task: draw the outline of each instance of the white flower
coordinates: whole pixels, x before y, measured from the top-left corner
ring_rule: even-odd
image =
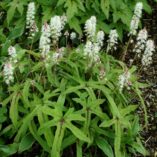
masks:
[[[87,42],[84,49],[84,54],[85,58],[88,58],[91,62],[91,63],[95,62],[93,63],[100,62],[99,53],[101,47],[96,43],[92,43],[91,41],[87,41]]]
[[[148,38],[148,34],[146,29],[142,29],[141,31],[140,29],[140,33],[139,31],[136,41],[137,39],[137,42],[134,49],[133,48],[133,52],[136,52],[138,57],[140,57],[142,52],[143,51],[144,51],[145,46],[147,38]]]
[[[118,42],[117,43],[118,38],[118,34],[116,30],[114,29],[115,30],[111,30],[109,36],[108,44],[107,48],[107,52],[108,52],[113,49],[116,50],[117,49],[116,45]]]
[[[64,55],[65,51],[65,48],[63,47],[59,49],[58,52],[53,53],[52,58],[52,63],[54,64],[58,64],[60,59],[62,59]]]
[[[97,34],[97,43],[101,46],[103,46],[104,34],[104,32],[103,31],[99,31]]]
[[[33,38],[35,35],[39,30],[37,26],[35,20],[34,22],[30,28],[29,33],[29,38]]]
[[[141,18],[142,14],[143,4],[142,2],[138,2],[135,7],[134,14],[135,15],[140,18]]]
[[[17,61],[17,55],[15,47],[11,46],[8,48],[8,53],[10,57],[10,58],[15,64]]]
[[[46,22],[42,27],[42,34],[40,38],[39,47],[39,48],[41,52],[41,54],[43,58],[47,57],[47,55],[50,50],[50,42],[51,42],[50,38],[51,34],[50,31],[50,27]]]
[[[60,63],[59,62],[63,57],[65,52],[65,48],[63,47],[61,48],[56,52],[50,53],[49,53],[44,61],[45,61],[45,66],[47,66],[47,67],[51,65],[55,65]]]
[[[95,38],[96,26],[96,18],[97,17],[93,16],[91,18],[86,21],[85,26],[85,30],[86,34],[89,39],[93,40],[94,36]]]
[[[3,71],[4,75],[4,78],[7,85],[8,83],[8,85],[14,81],[14,75],[13,77],[14,69],[14,68],[11,62],[7,62],[9,63],[5,63]]]
[[[73,31],[70,35],[70,39],[73,40],[76,38],[76,33],[74,32]]]
[[[140,20],[141,16],[142,16],[142,12],[143,6],[142,2],[138,2],[135,7],[134,14],[131,21],[130,26],[130,35],[136,35]]]
[[[60,35],[61,37],[61,32],[63,29],[65,25],[66,21],[66,16],[61,16],[63,17],[57,16],[55,16],[51,18],[50,25],[52,38],[54,43],[56,43],[59,39]]]
[[[87,41],[87,42],[84,49],[84,56],[89,57],[87,56],[91,57],[92,55],[92,51],[93,45],[91,41]]]
[[[28,29],[34,24],[35,14],[35,3],[34,2],[30,2],[28,5],[27,13],[26,18],[26,28],[28,28]]]
[[[143,55],[142,60],[142,66],[143,64],[145,71],[149,65],[152,64],[152,57],[153,53],[155,50],[155,46],[153,41],[152,40],[148,40],[146,44],[146,48]]]
[[[129,83],[130,85],[129,80],[131,75],[129,71],[126,71],[126,72],[120,75],[119,78],[119,88],[121,92],[125,86],[128,87]]]
[[[33,38],[34,37],[36,32],[38,32],[38,28],[35,21],[35,3],[34,2],[30,2],[28,5],[27,13],[26,18],[26,27],[29,31],[29,38]]]
[[[67,22],[67,16],[63,15],[59,18],[61,18],[62,28],[63,31],[65,25]]]

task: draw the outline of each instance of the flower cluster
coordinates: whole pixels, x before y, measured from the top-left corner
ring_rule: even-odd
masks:
[[[12,63],[10,62],[8,62],[4,64],[3,75],[4,73],[4,79],[6,83],[7,85],[8,83],[8,85],[14,81],[14,75],[13,77],[14,72],[14,68]]]
[[[70,39],[73,40],[76,38],[76,33],[74,32],[73,31],[70,35]]]
[[[87,41],[87,42],[84,48],[84,54],[85,58],[89,58],[91,63],[95,63],[100,62],[99,53],[99,52],[101,48],[97,43],[92,43],[91,41]]]
[[[36,32],[38,32],[38,28],[35,21],[35,3],[34,2],[30,2],[28,5],[27,13],[26,18],[26,27],[29,31],[30,38],[34,37]]]
[[[94,63],[98,63],[100,62],[99,53],[100,50],[103,45],[104,36],[104,32],[102,31],[98,31],[97,35],[96,32],[96,18],[97,17],[93,16],[91,18],[86,21],[85,26],[85,31],[87,36],[87,40],[86,44],[84,48],[84,55],[86,59],[87,57],[90,61],[89,67],[90,66]]]
[[[54,16],[53,18],[52,16],[50,23],[51,35],[53,40],[53,44],[56,44],[59,39],[60,35],[61,37],[61,32],[63,29],[65,25],[67,20],[66,16],[60,16],[62,17],[58,16]]]
[[[85,26],[85,30],[87,38],[91,40],[95,40],[93,38],[95,37],[96,29],[96,18],[97,17],[93,16],[91,18],[86,21]]]
[[[148,37],[148,34],[146,29],[144,29],[140,30],[140,32],[138,34],[137,38],[137,42],[134,49],[133,48],[133,52],[136,52],[137,56],[140,57],[141,57],[141,54],[143,50],[144,52],[146,42]]]
[[[142,2],[138,2],[135,7],[134,14],[131,21],[130,26],[130,35],[136,35],[140,20],[140,19],[142,15],[143,3]]]
[[[63,57],[65,52],[65,48],[64,47],[60,48],[57,52],[49,53],[48,53],[45,59],[45,64],[46,62],[45,66],[47,66],[48,68],[48,66],[53,64],[54,65],[59,63],[59,62]]]
[[[152,64],[152,57],[153,53],[155,50],[155,46],[153,41],[152,40],[148,40],[146,44],[146,46],[142,59],[142,66],[143,64],[145,71],[149,65]]]
[[[129,84],[130,86],[130,84],[129,80],[131,75],[129,71],[127,69],[127,71],[119,76],[119,87],[120,91],[122,91],[124,87],[128,87]]]
[[[96,42],[101,46],[103,46],[104,36],[105,36],[103,31],[98,31],[96,40],[98,40]]]
[[[118,34],[116,30],[114,29],[115,30],[111,30],[109,36],[108,44],[107,48],[107,52],[108,52],[114,49],[115,51],[117,49],[116,44],[118,43],[117,39],[118,41]]]
[[[8,53],[10,57],[10,60],[14,62],[15,64],[17,61],[17,55],[15,47],[11,46],[8,48]]]
[[[39,47],[39,48],[41,52],[42,57],[45,58],[46,58],[48,53],[50,50],[50,41],[51,43],[50,36],[51,36],[50,27],[46,22],[42,27],[42,34],[40,38]]]

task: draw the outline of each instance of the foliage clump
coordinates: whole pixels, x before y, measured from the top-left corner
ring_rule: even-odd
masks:
[[[56,15],[42,25],[41,29],[37,28],[34,17],[30,16],[30,6],[34,8],[31,15],[35,16],[35,4],[30,2],[27,13],[26,19],[31,21],[26,23],[26,29],[29,29],[29,44],[27,45],[16,42],[15,46],[10,46],[8,50],[8,58],[2,58],[3,64],[1,68],[0,83],[0,92],[3,93],[0,99],[2,103],[2,114],[5,120],[1,122],[1,135],[4,140],[7,136],[13,141],[9,144],[3,140],[0,149],[0,153],[4,156],[8,156],[28,150],[36,142],[41,145],[44,153],[52,157],[60,157],[64,155],[65,149],[70,149],[70,147],[75,147],[75,156],[80,157],[90,155],[92,148],[95,147],[94,154],[98,149],[101,157],[102,154],[109,157],[128,157],[133,154],[140,153],[147,156],[147,152],[143,146],[140,136],[141,127],[139,124],[139,119],[135,112],[139,105],[142,105],[145,115],[145,121],[147,125],[147,114],[144,102],[141,95],[141,89],[146,86],[139,82],[136,73],[136,67],[132,65],[128,66],[123,62],[110,55],[114,52],[119,50],[118,43],[118,34],[116,29],[111,30],[107,42],[105,39],[105,35],[104,31],[97,29],[97,19],[94,15],[85,22],[85,30],[81,31],[85,33],[84,42],[75,45],[75,41],[79,41],[77,33],[64,31],[68,17]],[[137,45],[132,52],[137,52],[140,41],[144,46],[138,49],[144,51],[142,61],[146,63],[143,58],[147,58],[150,64],[150,59],[155,48],[152,40],[142,39],[137,36]],[[123,45],[122,58],[125,60],[130,42],[134,38],[136,33],[129,33],[130,38],[127,45]],[[130,32],[137,31],[139,25],[134,27],[134,29],[131,21],[130,26]],[[139,103],[135,103],[132,99],[140,99]],[[35,29],[30,29],[35,24]],[[135,57],[133,61],[137,59],[135,53]],[[138,5],[143,3],[136,3]]]

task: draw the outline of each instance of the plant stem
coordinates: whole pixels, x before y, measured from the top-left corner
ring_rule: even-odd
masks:
[[[122,61],[125,61],[125,58],[127,54],[128,48],[132,38],[132,36],[130,36],[126,46],[124,52],[123,51]]]

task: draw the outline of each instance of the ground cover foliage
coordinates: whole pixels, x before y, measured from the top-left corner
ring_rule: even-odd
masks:
[[[21,154],[26,151],[30,151],[32,146],[37,143],[43,148],[39,152],[38,156],[45,156],[58,157],[65,156],[65,152],[73,150],[74,156],[80,157],[87,156],[128,157],[139,153],[145,156],[149,154],[145,149],[141,141],[140,132],[143,127],[147,127],[147,113],[142,95],[141,89],[148,85],[138,82],[137,68],[131,63],[129,67],[122,61],[116,59],[110,55],[117,51],[118,37],[122,40],[122,35],[123,25],[128,25],[128,30],[135,5],[135,1],[117,1],[117,4],[110,1],[101,1],[100,5],[95,2],[86,1],[85,6],[79,1],[58,1],[58,4],[54,1],[37,1],[35,4],[28,1],[21,1],[15,0],[9,3],[11,1],[4,1],[0,3],[2,11],[1,18],[1,54],[0,93],[1,109],[0,152],[3,156],[11,156],[14,154]],[[146,39],[142,40],[144,47],[138,47],[138,40],[134,52],[138,50],[138,54],[143,56],[142,61],[144,70],[151,62],[151,57],[154,50],[153,43]],[[129,45],[136,36],[138,27],[131,29],[129,36],[129,41],[127,45],[122,45],[122,60],[125,60]],[[123,15],[114,15],[120,3],[126,8],[126,12],[131,15],[124,21]],[[135,111],[140,105],[143,109],[145,113],[144,119],[145,126],[139,125],[139,118]],[[86,8],[89,4],[89,18],[82,13]],[[113,16],[112,23],[106,26],[105,21],[111,16]],[[151,10],[146,1],[142,1],[147,12]],[[100,14],[104,12],[102,20],[91,15]],[[51,8],[47,5],[54,5],[56,11],[52,14]],[[104,41],[104,32],[110,32],[109,36]],[[83,32],[85,34],[82,41],[79,37]],[[139,20],[135,10],[133,17]],[[103,5],[108,8],[99,12],[100,8],[104,8]],[[120,29],[114,24],[118,21]],[[26,9],[29,3],[31,10]],[[85,22],[85,30],[81,27]],[[127,4],[133,8],[130,11]],[[138,103],[133,99],[140,99]],[[54,14],[62,14],[58,17]],[[67,31],[70,27],[73,30]],[[97,11],[92,9],[92,5]],[[67,15],[66,17],[63,12]]]

